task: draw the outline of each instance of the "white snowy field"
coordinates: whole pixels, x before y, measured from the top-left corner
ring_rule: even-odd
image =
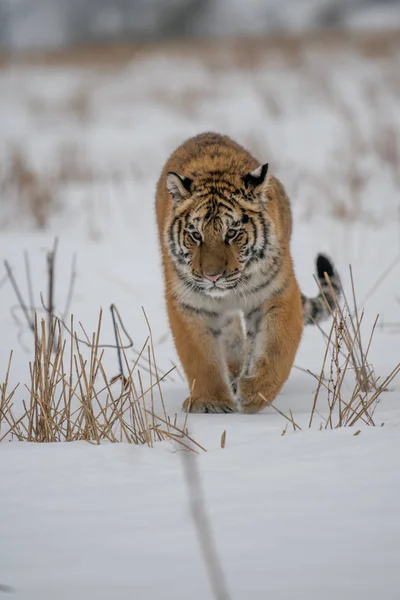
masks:
[[[129,60],[103,57],[23,63],[4,62],[0,70],[0,258],[9,262],[27,301],[24,250],[29,254],[36,306],[47,286],[45,253],[58,235],[55,284],[56,308],[63,311],[69,284],[71,260],[77,254],[77,275],[71,310],[89,333],[96,328],[99,309],[104,308],[102,343],[114,342],[108,306],[115,302],[138,350],[148,335],[142,305],[153,329],[158,366],[167,371],[177,360],[166,319],[153,206],[155,184],[168,154],[188,136],[210,129],[228,134],[254,152],[283,182],[292,200],[295,224],[292,248],[297,275],[304,293],[316,294],[313,272],[315,255],[322,250],[333,258],[350,297],[348,265],[352,265],[359,308],[366,310],[362,330],[366,344],[375,315],[381,315],[368,358],[382,380],[400,360],[400,259],[400,70],[400,43],[380,38],[379,44],[312,43],[294,46],[233,43],[141,51]],[[189,415],[189,433],[208,450],[190,458],[197,461],[204,499],[231,598],[397,599],[400,594],[400,403],[399,380],[394,381],[377,406],[372,427],[359,422],[355,428],[319,429],[329,411],[325,391],[321,391],[313,428],[307,428],[317,382],[303,368],[319,374],[326,344],[319,330],[306,328],[292,374],[275,404],[284,414],[291,410],[302,431],[293,431],[272,407],[257,415]],[[133,598],[213,598],[191,513],[181,448],[171,442],[159,442],[152,448],[121,443],[96,446],[82,442],[41,444],[0,442],[0,594],[22,600]],[[0,268],[0,384],[3,380],[11,348],[14,352],[9,385],[21,384],[15,396],[15,414],[21,409],[33,353],[31,336],[1,263]],[[163,384],[167,412],[173,419],[189,391],[176,371]],[[109,348],[103,361],[110,378],[117,372],[117,355]],[[348,374],[345,393],[351,394],[352,374]],[[226,446],[223,450],[219,440],[226,429]]]

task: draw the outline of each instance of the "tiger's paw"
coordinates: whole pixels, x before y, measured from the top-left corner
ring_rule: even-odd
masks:
[[[200,397],[198,398],[187,398],[183,404],[182,408],[184,412],[203,413],[230,413],[237,412],[237,407],[232,401],[228,399],[222,400],[206,397]]]
[[[265,402],[260,399],[255,399],[251,402],[245,403],[242,400],[241,407],[242,405],[242,410],[244,413],[251,414],[258,413],[269,405]]]
[[[259,412],[271,404],[264,395],[260,395],[257,391],[257,385],[253,378],[244,378],[240,380],[240,385],[239,400],[242,412],[250,414]]]

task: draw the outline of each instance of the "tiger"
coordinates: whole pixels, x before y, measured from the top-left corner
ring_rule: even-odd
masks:
[[[316,267],[320,291],[314,298],[308,298],[301,293],[295,274],[289,246],[292,232],[292,217],[289,199],[281,182],[269,173],[268,164],[261,164],[245,149],[226,135],[209,132],[188,139],[171,154],[162,171],[156,187],[156,214],[164,277],[165,297],[168,318],[178,356],[185,372],[190,392],[182,407],[186,411],[200,413],[256,413],[274,401],[290,373],[305,325],[319,322],[328,317],[334,308],[340,293],[340,280],[332,262],[322,254],[317,256]]]

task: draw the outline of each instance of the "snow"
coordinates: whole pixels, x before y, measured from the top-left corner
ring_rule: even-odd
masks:
[[[282,437],[268,427],[268,419],[262,415],[253,429],[234,416],[235,426],[229,425],[226,450],[218,449],[218,431],[228,424],[218,417],[208,429],[207,417],[197,418],[197,429],[209,438],[209,452],[198,459],[209,514],[232,598],[262,599],[268,592],[278,598],[336,598],[375,599],[380,593],[390,600],[398,597],[399,533],[398,504],[393,480],[400,467],[398,430],[390,429],[367,430],[355,438],[348,429],[331,433],[310,432]],[[180,453],[164,447],[151,450],[121,444],[96,447],[78,444],[52,446],[9,444],[2,448],[1,479],[7,482],[7,493],[1,496],[2,581],[16,587],[15,597],[23,599],[58,598],[155,598],[163,591],[167,598],[212,598],[189,511]]]
[[[319,250],[331,254],[349,291],[348,264],[352,264],[359,304],[365,308],[365,336],[379,311],[383,325],[398,322],[399,262],[372,294],[376,281],[400,253],[397,168],[377,150],[377,139],[389,126],[399,144],[400,118],[396,50],[372,60],[346,48],[335,52],[312,48],[293,59],[274,51],[248,67],[228,63],[225,53],[215,56],[213,65],[199,56],[152,52],[129,63],[113,66],[4,66],[0,71],[0,153],[4,170],[13,147],[18,149],[40,181],[51,182],[58,204],[44,232],[36,229],[33,217],[19,209],[17,191],[8,186],[0,201],[0,257],[9,261],[26,295],[23,250],[29,251],[37,305],[46,282],[45,252],[59,235],[56,274],[56,306],[62,311],[66,296],[73,253],[78,255],[77,279],[72,311],[89,332],[95,329],[100,305],[105,311],[102,342],[113,342],[112,324],[106,309],[115,302],[138,349],[148,333],[141,309],[144,305],[154,333],[158,363],[165,370],[177,361],[165,315],[153,205],[155,183],[165,158],[185,137],[209,128],[227,133],[269,162],[292,196],[295,224],[292,251],[301,288],[314,295],[313,260]],[[316,383],[308,374],[295,368],[275,404],[283,413],[291,410],[302,431],[281,433],[287,423],[272,407],[257,415],[189,415],[189,433],[208,450],[189,459],[197,461],[207,511],[232,599],[290,598],[393,599],[399,598],[400,528],[397,499],[400,490],[399,383],[395,381],[376,407],[376,426],[319,431],[321,418],[316,416],[314,429],[307,429]],[[157,443],[153,449],[125,444],[35,444],[4,442],[0,444],[0,584],[11,587],[16,600],[165,598],[213,598],[190,510],[181,449],[169,442]],[[12,348],[14,352],[10,384],[27,382],[32,350],[31,333],[12,319],[10,309],[16,302],[10,284],[0,287],[0,382]],[[385,377],[400,359],[399,327],[382,326],[377,329],[370,357],[378,375]],[[306,329],[295,365],[319,373],[325,345],[319,330]],[[187,387],[175,373],[163,386],[168,414],[174,416],[187,394]],[[117,371],[117,358],[113,350],[106,351],[105,366],[111,377]],[[355,171],[362,179],[361,191],[349,181]],[[321,393],[320,413],[327,414],[326,397]],[[226,449],[220,447],[222,431],[226,430]],[[15,406],[23,397],[22,385]]]

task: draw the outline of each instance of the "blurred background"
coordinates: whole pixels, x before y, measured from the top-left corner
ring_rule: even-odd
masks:
[[[296,224],[292,244],[296,270],[305,290],[314,293],[313,264],[316,252],[327,251],[345,274],[350,262],[360,275],[360,294],[367,293],[373,282],[371,264],[389,265],[400,252],[400,0],[0,0],[0,229],[4,256],[21,255],[29,236],[36,236],[30,247],[51,246],[54,235],[59,235],[63,247],[78,253],[82,272],[75,306],[91,315],[94,305],[115,302],[142,323],[141,304],[152,314],[163,314],[163,299],[154,211],[155,185],[169,154],[188,137],[209,130],[227,134],[250,150],[262,162],[269,162],[271,172],[282,180],[291,199]],[[397,315],[398,304],[390,294],[376,301],[380,313],[392,302]],[[166,320],[160,326],[160,338],[168,339]],[[165,345],[166,359],[173,352],[172,343]]]
[[[59,48],[78,44],[162,39],[174,37],[237,35],[263,35],[280,32],[294,32],[323,28],[391,28],[400,26],[400,0],[167,0],[0,0],[0,45],[8,49]]]

